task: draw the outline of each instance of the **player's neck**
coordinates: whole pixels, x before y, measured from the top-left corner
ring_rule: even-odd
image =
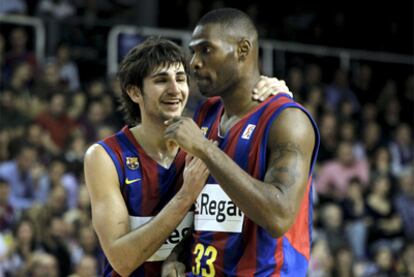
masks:
[[[148,156],[167,169],[173,161],[178,151],[178,147],[175,145],[168,145],[164,138],[164,131],[167,126],[159,126],[156,124],[141,124],[130,129],[135,138],[144,150]]]
[[[227,118],[237,117],[241,118],[251,110],[251,109],[259,104],[257,101],[253,101],[252,97],[252,93],[253,89],[257,83],[260,79],[259,72],[248,75],[244,75],[250,77],[242,78],[236,87],[231,88],[230,90],[223,94],[221,98],[222,98],[224,106],[224,111]]]

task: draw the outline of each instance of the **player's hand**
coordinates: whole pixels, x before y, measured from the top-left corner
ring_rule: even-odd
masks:
[[[181,192],[188,195],[193,195],[194,199],[200,194],[206,182],[209,175],[209,171],[207,167],[201,159],[194,157],[189,154],[187,154],[185,162],[185,166],[183,174],[183,185],[181,189]]]
[[[164,137],[168,143],[174,142],[180,147],[188,153],[194,156],[198,156],[197,151],[201,149],[205,143],[208,143],[208,141],[204,136],[202,132],[195,122],[191,118],[185,117],[176,117],[163,122],[168,126],[164,132]]]
[[[252,97],[255,100],[261,102],[268,98],[268,97],[276,95],[280,93],[285,93],[293,97],[292,91],[291,93],[286,85],[285,81],[281,80],[278,80],[278,79],[274,77],[272,78],[265,76],[262,75],[261,78],[253,90]]]
[[[164,262],[164,263],[162,267],[162,277],[181,277],[185,276],[185,266],[184,264],[177,261],[172,261],[168,262]]]

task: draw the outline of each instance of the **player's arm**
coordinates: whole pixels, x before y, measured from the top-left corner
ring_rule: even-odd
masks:
[[[207,166],[210,172],[233,201],[250,219],[267,230],[273,236],[278,237],[284,234],[293,223],[306,188],[313,150],[315,142],[315,134],[309,118],[299,109],[285,109],[272,124],[268,139],[268,166],[265,177],[264,182],[256,179],[251,176],[242,169],[218,147],[201,136],[194,137],[190,134],[196,134],[194,127],[195,123],[187,119],[181,119],[177,121],[167,129],[166,137],[174,140],[187,151],[202,159]]]
[[[165,206],[163,210],[148,223],[132,231],[130,227],[128,211],[121,193],[116,169],[110,157],[100,145],[95,144],[88,149],[85,158],[85,177],[92,204],[92,216],[93,224],[105,254],[115,271],[123,276],[127,276],[148,259],[153,254],[157,251],[182,220],[196,198],[208,175],[208,171],[199,159],[186,160],[186,168],[184,174],[184,184],[174,198]]]

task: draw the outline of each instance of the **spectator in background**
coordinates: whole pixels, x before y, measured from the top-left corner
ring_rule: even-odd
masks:
[[[78,200],[77,207],[73,209],[67,211],[64,215],[65,222],[66,221],[76,229],[74,231],[78,232],[83,227],[87,226],[91,226],[92,222],[91,221],[91,205],[89,195],[86,186],[82,185],[79,190]],[[76,261],[80,260],[77,257],[75,260]]]
[[[367,227],[367,211],[365,203],[363,187],[361,183],[356,177],[350,180],[349,186],[344,199],[341,203],[341,207],[343,212],[344,218],[344,223],[346,237],[354,257],[358,259],[364,258],[366,257],[367,235],[368,228]]]
[[[6,89],[0,93],[0,109],[1,113],[0,120],[0,130],[22,128],[22,126],[26,124],[30,121],[29,117],[20,111],[17,105],[18,100],[15,94],[12,90]]]
[[[337,151],[337,155],[335,159],[326,162],[322,167],[316,180],[316,189],[321,195],[329,199],[336,200],[342,200],[345,196],[350,182],[352,178],[359,178],[363,186],[366,187],[369,180],[369,166],[367,160],[364,159],[358,160],[354,157],[352,146],[349,142],[340,142]]]
[[[352,146],[353,153],[355,157],[357,160],[366,159],[365,152],[363,147],[361,143],[358,139],[356,132],[356,123],[352,121],[344,121],[341,125],[339,130],[340,140],[343,141],[350,143]]]
[[[360,105],[358,100],[354,93],[351,89],[349,84],[348,75],[343,69],[340,68],[336,70],[333,82],[326,87],[325,93],[326,99],[328,106],[333,112],[337,112],[339,109],[339,104],[345,101],[349,101],[352,105],[352,111],[357,113],[360,109]]]
[[[0,177],[0,232],[3,233],[12,230],[10,230],[14,224],[17,218],[17,216],[13,208],[10,204],[9,200],[10,194],[10,185],[7,180],[4,179]]]
[[[377,123],[377,125],[379,121],[378,116],[378,109],[375,104],[371,103],[367,103],[362,107],[362,111],[359,114],[360,118],[359,120],[360,122],[359,127],[361,128],[360,131],[362,131],[365,127],[366,126],[371,123]]]
[[[26,125],[25,132],[23,136],[27,142],[34,146],[39,154],[39,160],[44,163],[46,163],[50,161],[54,155],[58,155],[60,151],[51,139],[49,132],[45,131],[40,125],[32,121],[30,125]]]
[[[11,32],[9,36],[10,46],[10,51],[6,53],[5,58],[4,78],[7,80],[13,75],[13,71],[15,70],[17,65],[24,63],[30,65],[32,69],[35,69],[37,65],[37,61],[35,56],[32,50],[28,48],[28,37],[27,33],[25,29],[20,27],[15,27]]]
[[[22,276],[41,277],[54,277],[65,276],[64,274],[60,275],[59,271],[58,262],[56,258],[52,255],[46,253],[40,252],[36,252],[28,263],[26,273]]]
[[[394,139],[390,143],[389,147],[391,155],[391,168],[392,172],[395,176],[399,176],[402,172],[408,170],[414,166],[414,146],[412,138],[412,130],[408,124],[403,123],[398,126],[394,135]]]
[[[14,231],[14,239],[7,257],[3,262],[4,268],[7,274],[11,276],[28,276],[23,274],[25,267],[30,261],[35,251],[40,249],[35,235],[35,231],[34,227],[33,222],[27,219],[21,219],[17,224]]]
[[[319,122],[324,108],[324,93],[321,86],[313,86],[308,89],[305,97],[306,99],[304,105],[308,111],[312,114],[313,118],[318,122]]]
[[[47,103],[53,96],[53,95],[61,93],[62,94],[67,95],[68,90],[65,84],[60,80],[59,71],[57,64],[49,62],[44,66],[43,70],[43,74],[40,75],[40,78],[38,78],[34,87],[34,95],[42,102],[43,110],[45,110]]]
[[[402,237],[403,233],[402,225],[402,221],[392,200],[391,194],[392,192],[390,179],[386,176],[377,176],[374,180],[366,199],[367,211],[369,219],[369,232],[368,241],[371,249],[368,250],[374,251],[379,247],[384,245],[390,248],[395,252],[400,251],[403,244]]]
[[[60,274],[60,276],[68,276],[71,271],[71,258],[70,254],[66,240],[66,232],[67,228],[65,223],[63,219],[59,216],[52,216],[46,223],[49,227],[44,229],[41,239],[41,245],[44,250],[55,257],[57,261]]]
[[[404,89],[403,93],[402,102],[404,104],[402,108],[403,118],[405,122],[412,122],[412,121],[414,117],[414,74],[410,75],[410,77],[409,75],[404,84]]]
[[[395,260],[393,256],[393,253],[389,247],[383,246],[382,246],[375,251],[374,258],[375,271],[371,276],[385,277],[392,276],[397,276],[396,270],[394,266],[395,264]]]
[[[67,171],[67,167],[63,159],[56,158],[48,164],[48,169],[39,180],[39,199],[42,203],[46,203],[50,193],[54,187],[59,186],[63,186],[66,191],[67,199],[66,207],[70,209],[75,208],[77,204],[78,187],[79,185],[77,180],[74,175]]]
[[[333,258],[333,256],[326,239],[317,239],[312,246],[310,258],[308,273],[309,277],[323,277],[332,276],[333,269],[335,265]]]
[[[401,122],[401,104],[398,98],[391,98],[386,104],[384,110],[379,110],[381,117],[379,118],[379,122],[381,126],[383,129],[385,137],[388,141],[392,139],[392,134],[394,133],[398,126]]]
[[[361,147],[363,148],[364,152],[364,158],[369,159],[370,165],[373,161],[372,160],[374,157],[375,153],[379,148],[382,144],[382,131],[380,125],[374,121],[369,121],[371,122],[366,123],[365,127],[362,130],[362,142]]]
[[[80,82],[79,77],[78,68],[75,62],[71,60],[71,47],[67,44],[63,43],[58,46],[56,56],[54,62],[58,68],[59,78],[67,87],[72,92],[76,91],[80,89]]]
[[[89,104],[87,110],[86,117],[80,119],[79,123],[82,127],[83,132],[84,132],[87,143],[90,143],[97,140],[97,133],[99,128],[107,124],[109,120],[108,121],[108,116],[105,111],[102,101],[94,100]]]
[[[387,147],[379,147],[372,158],[371,168],[370,169],[371,175],[373,178],[379,176],[387,176],[392,179],[391,166],[391,160],[390,153]]]
[[[0,31],[0,88],[2,89],[4,86],[5,78],[4,80],[3,72],[5,60],[5,45],[6,45],[4,37],[2,33]]]
[[[330,251],[333,255],[341,248],[347,244],[347,240],[344,240],[345,236],[343,222],[343,213],[339,205],[332,202],[333,203],[328,203],[322,206],[322,213],[320,218],[321,222],[321,226],[320,231],[322,237],[327,241]]]
[[[51,97],[47,110],[37,116],[36,121],[39,125],[43,127],[50,134],[52,141],[58,148],[61,152],[63,150],[69,140],[70,136],[75,130],[77,127],[77,125],[73,119],[68,116],[66,111],[67,103],[65,95],[62,93],[56,93]]]
[[[372,67],[366,64],[362,64],[357,68],[352,88],[356,95],[359,100],[360,103],[363,104],[367,103],[372,100],[372,96],[377,94],[378,93],[374,90],[373,83],[373,72]]]
[[[319,87],[323,88],[325,86],[322,82],[322,73],[321,69],[319,65],[315,63],[311,63],[306,66],[305,75],[305,85],[306,91],[310,91],[312,87]]]
[[[350,277],[352,276],[353,264],[354,260],[353,259],[353,255],[351,251],[348,247],[345,246],[338,249],[335,254],[335,265],[332,276],[341,277]]]
[[[36,199],[37,177],[35,171],[36,167],[35,166],[37,162],[37,151],[33,146],[25,144],[21,144],[17,150],[16,157],[12,160],[6,161],[0,164],[0,177],[7,181],[10,185],[11,190],[10,193],[10,204],[17,212],[23,209],[26,209],[31,207]]]
[[[32,102],[32,89],[31,87],[33,79],[33,70],[32,66],[28,63],[23,62],[16,65],[9,80],[7,88],[9,90],[13,93],[13,99],[14,105],[19,112],[30,118],[32,117],[32,111],[36,103]]]
[[[69,276],[72,277],[94,277],[98,276],[98,263],[96,258],[92,256],[88,255],[86,255],[82,257],[82,258],[76,266],[75,274]]]
[[[69,143],[67,148],[64,154],[64,158],[66,163],[68,167],[68,171],[72,172],[76,177],[80,180],[83,175],[83,163],[84,155],[88,146],[85,138],[84,133],[80,132],[72,136]]]
[[[338,105],[338,114],[337,116],[339,121],[342,123],[349,121],[356,121],[357,119],[357,112],[356,112],[352,102],[347,99],[343,99]]]
[[[406,171],[399,176],[398,180],[398,192],[395,198],[395,206],[402,220],[404,233],[406,238],[414,243],[414,185],[413,169]]]
[[[414,276],[414,265],[413,260],[414,262],[414,242],[411,241],[405,245],[404,246],[403,250],[397,265],[398,271],[399,276]]]
[[[398,97],[397,89],[397,85],[395,81],[391,79],[386,80],[386,81],[379,94],[376,103],[376,105],[380,111],[384,111],[386,107],[388,102],[393,99]]]
[[[321,142],[319,150],[318,159],[318,163],[322,164],[327,161],[334,159],[337,146],[338,142],[338,126],[337,119],[334,113],[328,112],[323,114],[320,120],[320,130]]]
[[[304,89],[305,91],[303,73],[301,69],[297,67],[291,67],[288,72],[287,77],[286,83],[289,88],[289,90],[294,92],[295,94],[295,98],[299,100],[296,101],[301,101],[305,96]]]
[[[98,239],[92,226],[93,225],[87,225],[89,226],[84,226],[79,229],[78,237],[80,249],[81,251],[81,259],[86,256],[91,256],[95,258],[99,263],[100,264],[102,264],[103,260],[103,254],[100,248]]]

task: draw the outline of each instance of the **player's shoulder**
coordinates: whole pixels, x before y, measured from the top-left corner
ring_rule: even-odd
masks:
[[[106,152],[106,151],[102,145],[98,143],[95,143],[88,147],[88,148],[85,153],[85,162],[87,162],[91,159],[99,158],[107,155]]]
[[[295,139],[296,138],[301,140],[304,139],[310,139],[314,137],[315,133],[313,125],[311,120],[309,116],[305,111],[301,109],[296,107],[288,108],[281,111],[281,112],[274,122],[272,122],[270,134],[269,135],[272,139],[283,138]]]

